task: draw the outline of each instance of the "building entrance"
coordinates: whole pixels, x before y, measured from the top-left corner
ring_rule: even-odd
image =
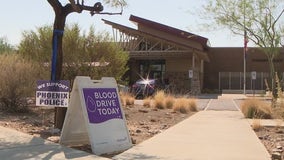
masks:
[[[143,78],[156,79],[164,79],[165,71],[165,60],[150,60],[152,61],[147,60],[143,60],[139,62],[139,73]]]

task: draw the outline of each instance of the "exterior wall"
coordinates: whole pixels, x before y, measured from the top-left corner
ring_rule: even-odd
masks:
[[[192,66],[192,59],[190,58],[172,58],[170,59],[166,59],[166,77],[168,78],[171,85],[172,89],[176,90],[180,90],[181,92],[185,92],[191,89],[191,82],[188,76],[188,71]]]
[[[130,78],[129,76],[130,84],[133,84],[136,80],[140,79],[139,74],[138,76],[139,70],[139,63],[137,63],[137,60],[131,59],[130,58],[129,65],[129,70]]]
[[[169,80],[169,81],[171,88],[170,88],[172,92],[181,93],[187,93],[191,91],[192,91],[192,89],[197,87],[196,91],[200,91],[200,89],[202,82],[200,81],[201,73],[201,63],[200,59],[195,56],[195,61],[194,78],[192,79],[189,78],[189,70],[192,70],[192,57],[185,56],[187,57],[166,58],[165,59],[165,74],[164,78]],[[130,67],[130,83],[133,84],[136,80],[140,79],[140,78],[137,73],[139,73],[139,62],[140,60],[131,59],[129,63]],[[195,84],[197,83],[198,85]]]
[[[201,89],[219,90],[219,72],[239,72],[242,77],[243,69],[243,48],[228,48],[210,48],[208,55],[210,60],[209,62],[204,61],[204,68],[202,69],[201,59],[195,56],[195,64],[194,75],[198,74],[196,81],[200,82]],[[187,92],[193,88],[192,85],[193,85],[192,81],[188,76],[188,71],[192,69],[192,65],[193,61],[191,56],[180,56],[178,57],[169,57],[165,58],[165,76],[177,91],[183,92]],[[270,73],[269,66],[267,60],[266,55],[256,48],[249,48],[246,58],[246,69],[247,75],[253,71]],[[132,58],[129,62],[130,68],[130,82],[132,83],[141,77],[137,74],[139,71],[139,61]],[[279,56],[276,60],[275,64],[275,68],[277,72],[282,73],[284,72],[284,50],[282,50]],[[150,61],[156,58],[150,58],[146,58]],[[251,87],[247,83],[247,88]],[[248,78],[247,81],[251,81]],[[243,87],[241,84],[239,86]]]
[[[166,68],[167,72],[188,72],[188,71],[192,66],[192,58],[168,58],[170,59],[166,59]]]
[[[219,87],[219,72],[242,72],[244,71],[243,67],[244,65],[243,54],[243,48],[210,48],[208,55],[209,55],[210,62],[205,62],[204,65],[204,87],[202,88],[211,89],[218,89]],[[249,49],[246,56],[246,73],[254,71],[259,72],[270,72],[269,67],[267,60],[266,55],[256,48],[249,48]],[[283,48],[279,56],[276,60],[275,64],[275,68],[277,72],[283,72],[284,70],[284,55]]]

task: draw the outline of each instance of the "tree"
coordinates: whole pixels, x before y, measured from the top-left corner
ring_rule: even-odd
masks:
[[[127,52],[125,52],[119,47],[117,43],[113,42],[110,37],[109,33],[103,32],[95,32],[94,28],[91,26],[89,32],[82,33],[78,24],[68,25],[65,28],[65,35],[63,38],[63,47],[62,45],[64,59],[61,78],[73,81],[75,76],[79,75],[84,76],[89,76],[94,79],[98,79],[104,76],[107,77],[111,76],[116,78],[117,81],[122,81],[122,77],[128,69],[127,66],[128,56]],[[45,64],[50,61],[50,51],[53,44],[49,43],[52,39],[52,26],[44,26],[39,28],[35,31],[25,31],[21,42],[19,46],[19,54],[23,56],[26,59],[35,61],[40,63]]]
[[[68,3],[64,5],[59,1],[61,0],[47,0],[48,2],[52,7],[55,13],[55,17],[53,29],[53,37],[52,41],[53,47],[52,45],[53,50],[52,61],[52,68],[51,79],[54,80],[58,80],[61,78],[62,68],[63,55],[62,50],[62,38],[63,36],[66,19],[69,14],[74,12],[79,13],[83,12],[84,11],[89,11],[92,16],[96,14],[107,14],[109,15],[122,14],[123,8],[126,4],[124,0],[105,0],[105,4],[109,4],[113,7],[121,6],[121,10],[119,13],[115,13],[101,12],[103,11],[103,7],[101,3],[99,2],[95,3],[93,6],[87,5],[84,4],[84,0],[81,1],[81,3],[77,0],[75,3],[75,0],[69,0],[69,3]],[[62,108],[57,108],[55,112],[55,127],[61,129],[63,125],[64,117],[65,117],[66,109]]]
[[[281,28],[281,36],[282,34],[281,38],[282,36],[281,41],[281,45],[284,49],[284,24]]]
[[[66,25],[65,30],[65,35],[63,38],[63,56],[65,57],[63,63],[64,65],[62,69],[62,79],[66,79],[72,81],[77,75],[88,76],[94,79],[98,79],[103,76],[110,76],[115,77],[117,81],[122,81],[122,77],[127,70],[128,54],[121,49],[110,37],[109,33],[105,32],[95,32],[94,28],[90,26],[90,31],[82,33],[78,24],[74,24],[72,25]],[[35,61],[41,64],[45,64],[50,61],[50,51],[52,47],[52,43],[47,43],[52,40],[52,27],[48,25],[40,27],[35,31],[24,31],[22,41],[20,42],[18,52],[26,59],[30,60]],[[103,65],[99,66],[100,62]]]
[[[267,57],[269,65],[272,82],[271,86],[273,93],[273,97],[276,98],[277,96],[276,92],[275,77],[276,70],[275,72],[274,62],[275,58],[279,55],[280,51],[281,43],[281,37],[283,40],[283,35],[281,35],[281,25],[283,25],[283,21],[280,20],[284,12],[283,4],[284,4],[282,0],[216,0],[209,0],[209,3],[203,6],[203,10],[201,14],[203,19],[211,20],[215,27],[226,27],[234,34],[243,36],[250,41],[251,41],[263,51]]]
[[[10,53],[14,51],[15,51],[14,47],[10,44],[7,42],[6,38],[2,37],[0,37],[0,54],[6,53]]]
[[[39,27],[34,31],[24,31],[22,34],[22,39],[18,47],[19,54],[20,54],[26,59],[32,60],[39,63],[43,64],[47,62],[49,63],[50,61],[50,56],[52,48],[52,44],[50,43],[52,40],[52,35],[53,29],[52,31],[52,26],[47,25],[45,26]]]

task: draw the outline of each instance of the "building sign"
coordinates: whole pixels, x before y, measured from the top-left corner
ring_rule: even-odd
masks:
[[[193,78],[193,70],[189,70],[188,74],[189,72],[189,78]]]
[[[254,70],[252,73],[251,71],[251,76],[252,80],[256,80],[256,72]]]
[[[121,109],[120,111],[120,106],[117,91],[116,93],[116,88],[84,88],[83,90],[84,98],[88,115],[89,121],[91,123],[101,123],[111,119],[123,119]]]
[[[37,80],[36,99],[36,106],[42,106],[61,107],[68,107],[69,97],[70,85],[69,81],[62,80],[58,81],[40,80],[38,82]]]

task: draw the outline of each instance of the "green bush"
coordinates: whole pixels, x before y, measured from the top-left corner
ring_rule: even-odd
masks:
[[[42,68],[38,65],[29,61],[24,60],[22,57],[16,54],[8,54],[10,55],[4,54],[6,55],[0,55],[0,69],[1,67],[0,74],[0,109],[10,112],[22,112],[27,111],[27,98],[35,95],[35,84],[37,79],[44,75],[42,70],[39,68]]]
[[[123,76],[128,69],[127,63],[129,58],[128,53],[118,46],[118,44],[113,42],[109,33],[105,32],[95,32],[95,29],[92,27],[87,31],[83,33],[77,23],[72,25],[66,25],[63,38],[63,65],[61,79],[68,80],[72,83],[76,76],[89,76],[93,79],[101,79],[101,77],[114,77],[120,83],[122,83],[124,79]],[[52,35],[53,29],[51,25],[48,25],[40,27],[35,31],[25,31],[23,34],[23,38],[18,48],[18,52],[26,58],[24,59],[31,59],[35,61],[43,63],[50,62],[51,57],[52,45]]]

